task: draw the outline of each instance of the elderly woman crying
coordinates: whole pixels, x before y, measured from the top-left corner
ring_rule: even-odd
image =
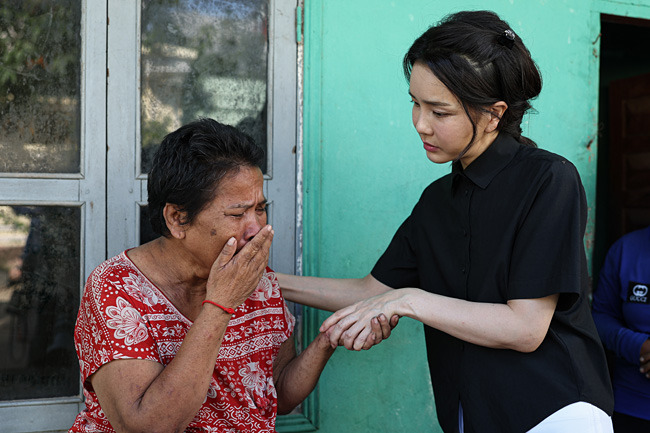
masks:
[[[235,129],[207,118],[185,125],[166,136],[156,154],[148,181],[148,202],[152,226],[160,236],[151,242],[129,249],[99,265],[88,278],[78,315],[75,338],[87,407],[76,418],[70,432],[219,431],[274,432],[277,413],[288,413],[311,392],[334,349],[322,333],[297,357],[292,336],[295,319],[287,309],[274,272],[266,266],[274,231],[267,223],[261,164],[265,153],[249,137]],[[389,326],[375,327],[379,338],[390,333]]]

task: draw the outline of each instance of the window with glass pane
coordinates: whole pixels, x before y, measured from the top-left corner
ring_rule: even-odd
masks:
[[[266,0],[142,0],[141,51],[141,169],[143,173],[149,172],[151,157],[164,135],[199,117],[208,117],[239,128],[253,137],[259,145],[267,147],[267,128],[268,5]]]
[[[80,171],[80,44],[81,0],[3,0],[0,5],[0,156],[0,173],[74,173]]]
[[[79,391],[78,364],[73,342],[74,326],[79,303],[80,277],[80,208],[60,206],[0,206],[0,401],[77,395]]]

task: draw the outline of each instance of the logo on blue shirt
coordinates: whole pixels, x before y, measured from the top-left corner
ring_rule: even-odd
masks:
[[[633,303],[648,304],[649,285],[630,281],[628,287],[628,302]]]

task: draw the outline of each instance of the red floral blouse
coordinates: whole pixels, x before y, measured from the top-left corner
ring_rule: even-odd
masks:
[[[114,432],[99,404],[95,392],[87,379],[104,364],[117,359],[147,359],[166,365],[173,359],[192,323],[176,309],[163,293],[146,278],[123,252],[100,265],[89,276],[81,302],[75,330],[75,344],[80,366],[86,407],[77,417],[69,432]],[[268,267],[255,291],[236,311],[226,330],[205,401],[185,432],[274,432],[277,409],[277,397],[272,376],[272,367],[280,346],[293,332],[295,319],[286,306],[275,275]]]

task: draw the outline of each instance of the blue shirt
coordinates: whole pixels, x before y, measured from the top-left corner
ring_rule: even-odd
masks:
[[[616,412],[650,420],[650,380],[640,372],[640,350],[642,345],[650,336],[650,227],[627,234],[621,238],[610,248],[600,275],[598,287],[593,298],[593,317],[604,346],[616,355],[613,374],[613,382]]]

